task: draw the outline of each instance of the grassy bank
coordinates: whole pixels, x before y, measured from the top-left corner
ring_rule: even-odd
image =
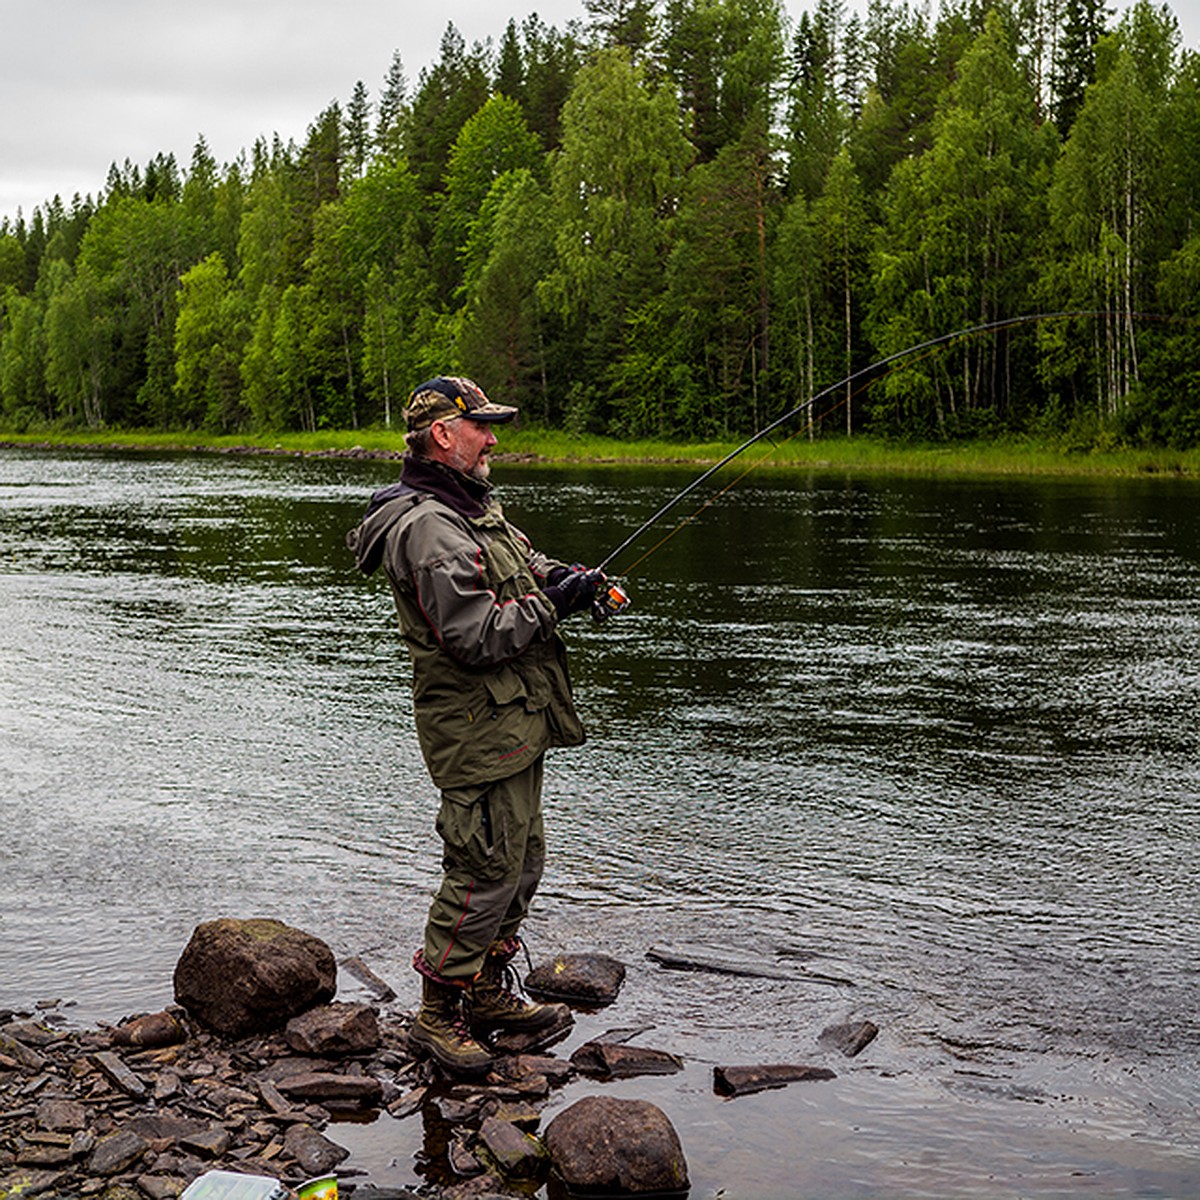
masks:
[[[738,462],[739,470],[756,463],[763,468],[831,468],[918,474],[1081,475],[1141,476],[1150,475],[1200,477],[1200,450],[1132,449],[1070,451],[1047,442],[1020,440],[942,444],[900,444],[864,437],[808,441],[797,438],[773,446],[767,439],[752,446]],[[397,430],[374,429],[255,435],[215,436],[189,431],[87,431],[0,435],[0,443],[58,448],[91,447],[122,449],[281,453],[303,455],[400,454],[403,450],[403,435]],[[701,466],[716,462],[740,444],[734,440],[697,443],[659,441],[629,441],[529,428],[502,431],[500,451],[535,462],[605,464],[689,464]]]

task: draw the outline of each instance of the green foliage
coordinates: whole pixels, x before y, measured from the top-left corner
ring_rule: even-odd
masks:
[[[1200,444],[1200,248],[1200,54],[1184,51],[1170,10],[1137,0],[1114,26],[1100,0],[942,0],[939,10],[898,0],[871,0],[862,14],[839,0],[818,0],[789,27],[779,0],[586,0],[586,20],[559,31],[534,16],[509,22],[498,45],[469,45],[452,25],[411,92],[396,54],[374,100],[363,82],[315,117],[301,145],[264,138],[230,164],[218,165],[201,136],[184,171],[169,153],[112,166],[97,198],[50,199],[27,219],[0,220],[0,423],[5,429],[181,427],[217,435],[396,427],[413,383],[442,370],[464,371],[543,426],[594,435],[738,437],[799,404],[801,440],[862,435],[962,441],[1029,430],[1071,448]],[[997,325],[1037,310],[1090,312],[953,340],[933,353],[907,355],[906,348],[968,327]]]

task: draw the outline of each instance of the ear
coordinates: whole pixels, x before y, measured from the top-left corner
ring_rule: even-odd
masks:
[[[434,421],[430,428],[431,434],[434,441],[439,448],[446,450],[450,448],[452,444],[452,435],[449,430],[447,423],[440,421]]]

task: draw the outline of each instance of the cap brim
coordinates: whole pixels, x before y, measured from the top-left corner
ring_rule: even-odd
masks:
[[[500,423],[510,421],[517,415],[518,411],[515,407],[500,405],[489,402],[484,406],[464,412],[460,414],[463,418],[475,421],[492,422]]]

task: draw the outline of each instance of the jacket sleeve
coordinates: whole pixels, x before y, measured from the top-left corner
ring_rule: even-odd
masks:
[[[409,527],[404,556],[419,608],[439,644],[458,661],[471,668],[487,668],[515,659],[533,644],[550,637],[558,621],[554,606],[535,585],[502,597],[489,587],[484,572],[484,548],[450,515],[431,508]]]

